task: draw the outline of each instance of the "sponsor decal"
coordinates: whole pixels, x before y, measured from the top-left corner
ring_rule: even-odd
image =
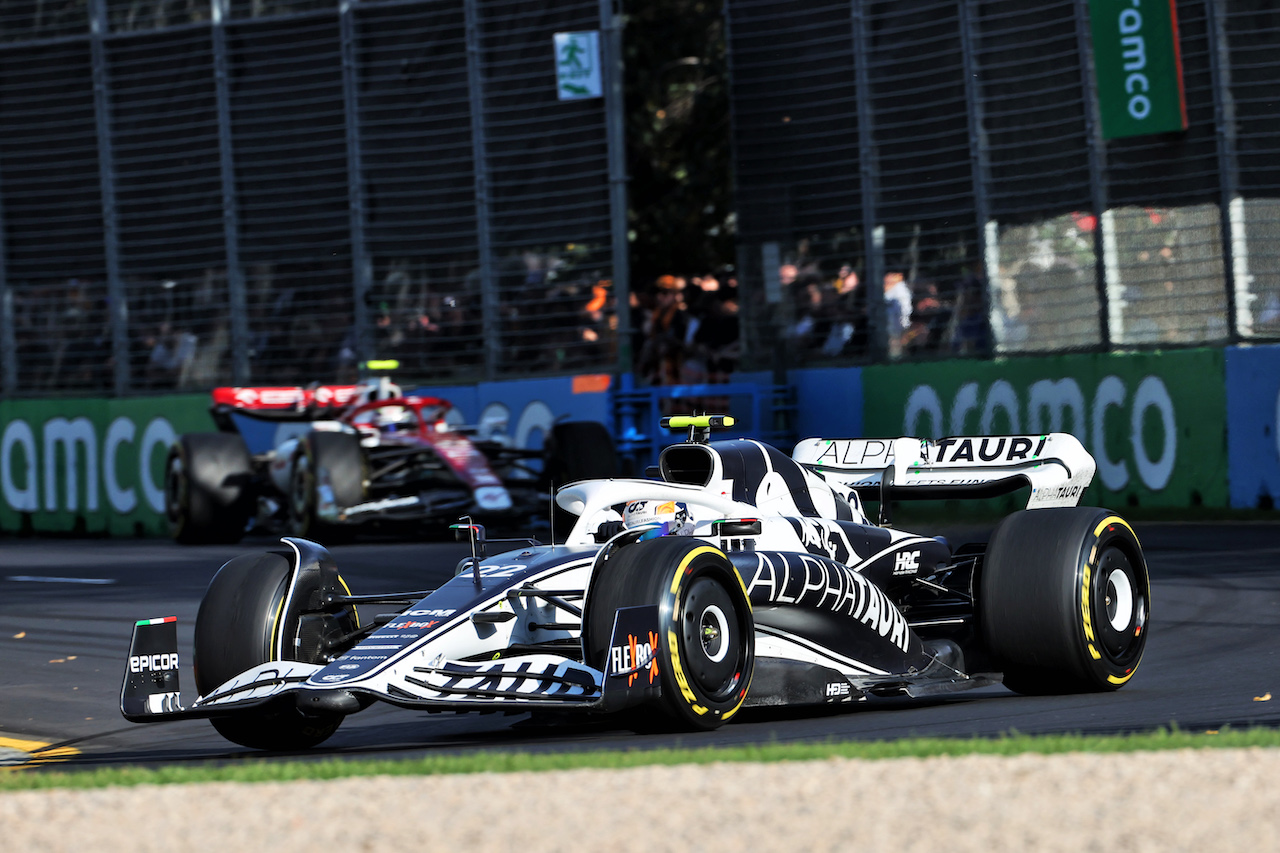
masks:
[[[526,569],[528,567],[523,564],[512,564],[510,565],[502,565],[488,566],[482,565],[480,569],[481,574],[487,577],[508,577]]]
[[[946,438],[938,440],[933,446],[936,451],[936,462],[949,464],[963,462],[1002,463],[1015,463],[1038,458],[1047,440],[1047,436],[1039,436],[1038,443],[1029,437],[1013,437],[963,438]]]
[[[429,629],[438,624],[440,620],[434,620],[430,621],[409,621],[388,623],[385,627],[389,629],[397,630],[404,629]]]
[[[344,664],[339,666],[339,669],[344,670],[352,670],[360,668],[358,664]]]
[[[392,651],[401,649],[401,645],[363,645],[363,644],[358,647],[361,651],[378,651],[376,650]]]
[[[425,616],[446,617],[454,614],[457,611],[454,609],[420,609],[407,611],[404,615],[411,616]]]
[[[919,567],[920,550],[905,552],[899,552],[895,557],[895,563],[893,571],[893,575],[897,576],[902,575],[917,574]]]
[[[889,440],[867,440],[831,441],[815,461],[819,465],[826,465],[856,467],[887,467],[892,444]]]
[[[1177,459],[1177,438],[1180,426],[1170,392],[1161,376],[1146,375],[1131,389],[1131,379],[1109,374],[1098,381],[1090,399],[1076,378],[1040,379],[1019,390],[1001,378],[985,388],[977,382],[965,382],[956,391],[949,405],[936,388],[926,383],[915,386],[905,402],[902,427],[905,435],[969,432],[975,425],[977,433],[996,433],[997,422],[1007,421],[1010,432],[1048,432],[1069,431],[1075,434],[1094,456],[1101,481],[1107,490],[1118,491],[1128,486],[1134,472],[1144,486],[1156,492],[1165,488],[1173,474]],[[941,440],[938,462],[980,462],[981,439],[968,439],[967,447],[958,439]],[[1116,458],[1106,442],[1104,424],[1108,418],[1116,418],[1127,427],[1129,452]],[[1023,461],[1021,441],[1015,449],[1012,441],[1000,452],[994,443],[988,443],[985,451],[1003,462]],[[1158,424],[1164,442],[1151,453],[1142,438],[1146,419]],[[1034,448],[1027,448],[1027,458],[1034,458]],[[932,424],[932,430],[926,430],[923,420]]]
[[[758,554],[758,565],[747,588],[752,604],[788,604],[828,610],[834,613],[842,613],[864,624],[905,652],[910,648],[911,633],[905,618],[876,586],[847,567],[816,556],[784,554]]]
[[[1080,484],[1074,485],[1065,485],[1044,489],[1037,489],[1036,494],[1055,499],[1072,499],[1077,498],[1081,495],[1083,488]]]
[[[151,512],[164,512],[163,476],[152,464],[152,455],[177,439],[177,432],[167,419],[155,416],[146,422],[139,438],[138,422],[127,416],[113,418],[99,442],[99,424],[83,416],[70,419],[59,416],[44,421],[39,442],[32,424],[20,417],[7,423],[0,446],[0,491],[9,509],[25,513],[46,512],[99,512],[101,495],[105,494],[110,511],[124,515],[142,508],[138,491]],[[121,464],[127,460],[136,468]]]
[[[611,671],[618,674],[628,673],[628,687],[632,686],[642,672],[647,670],[648,684],[652,685],[658,676],[658,664],[655,652],[660,639],[656,632],[648,632],[648,638],[642,642],[635,634],[628,634],[624,645],[614,646],[610,648]]]
[[[347,661],[381,661],[386,660],[386,656],[376,655],[359,655],[347,654],[342,657],[342,660]]]
[[[179,665],[179,653],[170,653],[135,656],[130,656],[130,672],[137,673],[151,671],[163,671],[177,669]]]
[[[789,517],[789,521],[809,553],[827,557],[841,563],[848,563],[852,557],[856,555],[845,531],[835,522],[827,519],[813,518]]]
[[[827,699],[838,699],[850,697],[852,690],[851,685],[847,682],[830,682],[826,684],[825,692]]]
[[[329,682],[334,682],[348,679],[353,676],[349,674],[333,674],[321,677],[320,681]]]

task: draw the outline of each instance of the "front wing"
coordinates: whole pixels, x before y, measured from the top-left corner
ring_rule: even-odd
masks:
[[[657,659],[643,639],[657,633],[658,611],[656,605],[619,609],[605,671],[552,654],[532,654],[482,661],[404,659],[367,677],[345,682],[340,675],[319,675],[341,665],[342,657],[327,665],[275,660],[244,671],[186,706],[181,703],[175,617],[136,623],[121,695],[121,714],[133,723],[230,715],[277,701],[292,694],[302,709],[352,712],[365,706],[362,696],[413,709],[469,711],[502,707],[517,711],[552,708],[607,713],[639,704],[660,694]]]

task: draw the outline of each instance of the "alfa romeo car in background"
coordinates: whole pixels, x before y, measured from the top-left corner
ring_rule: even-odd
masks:
[[[613,476],[617,465],[610,436],[601,423],[569,422],[554,424],[542,449],[514,448],[501,423],[464,426],[450,402],[437,397],[407,395],[385,375],[353,385],[301,387],[226,387],[214,389],[211,411],[218,432],[183,434],[168,452],[165,476],[166,512],[172,537],[182,543],[238,542],[250,526],[328,541],[340,539],[361,527],[421,525],[451,521],[464,514],[486,521],[523,524],[536,514],[548,512],[551,485],[588,476]]]
[[[180,691],[176,624],[171,616],[137,622],[122,691],[122,713],[136,723],[205,716],[231,742],[263,749],[300,749],[325,741],[346,717],[378,701],[420,710],[613,713],[634,729],[714,729],[748,706],[849,704],[884,696],[931,696],[1002,682],[1021,694],[1116,690],[1130,681],[1142,657],[1148,633],[1149,583],[1143,552],[1130,525],[1108,510],[1076,506],[1096,469],[1092,458],[1071,434],[940,439],[809,439],[790,456],[755,440],[710,441],[710,429],[730,419],[703,415],[668,420],[689,438],[662,451],[658,479],[594,479],[560,487],[556,503],[577,518],[563,541],[543,546],[527,540],[492,555],[480,524],[457,524],[470,540],[473,554],[436,590],[353,596],[327,549],[311,541],[285,537],[283,549],[235,557],[217,571],[199,608],[194,631],[194,669],[199,698],[184,706]],[[983,497],[1029,487],[1028,508],[1004,517],[985,544],[959,544],[894,528],[884,509],[903,498]],[[880,503],[875,521],[864,510],[864,500]]]

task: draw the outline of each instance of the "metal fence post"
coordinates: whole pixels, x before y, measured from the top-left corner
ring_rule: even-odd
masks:
[[[369,318],[369,295],[372,288],[373,272],[365,237],[365,198],[363,181],[360,130],[358,62],[358,40],[355,30],[355,6],[358,0],[342,0],[339,13],[346,137],[350,233],[354,286],[353,318],[358,361],[362,362],[373,357]]]
[[[18,369],[13,294],[9,285],[7,267],[7,248],[2,187],[0,182],[0,368],[3,374],[3,391],[6,397],[11,397],[18,392]]]
[[[878,155],[874,140],[874,115],[872,106],[869,62],[870,44],[865,7],[871,0],[851,0],[851,8],[857,103],[858,139],[863,241],[864,245],[868,324],[871,340],[871,353],[874,361],[884,361],[888,354],[888,334],[883,292],[884,268],[884,228],[876,223],[879,197],[879,170]]]
[[[627,215],[627,185],[625,135],[625,110],[623,86],[623,63],[622,39],[624,19],[613,0],[600,0],[600,23],[605,36],[602,43],[606,121],[613,285],[617,323],[618,356],[617,371],[625,373],[632,369],[628,226]]]
[[[491,242],[488,173],[484,110],[484,90],[478,0],[464,0],[465,28],[473,153],[477,241],[482,313],[481,323],[484,351],[485,379],[494,379],[500,363],[501,348],[498,336],[500,303],[494,271]]]
[[[1121,327],[1123,300],[1110,298],[1113,287],[1118,297],[1121,291],[1112,216],[1108,210],[1106,178],[1106,146],[1101,134],[1101,124],[1094,71],[1091,37],[1088,28],[1088,0],[1075,0],[1077,42],[1081,66],[1085,125],[1089,148],[1088,153],[1091,195],[1096,221],[1094,232],[1095,265],[1099,303],[1099,324],[1102,347],[1107,350],[1111,349],[1115,332]]]
[[[114,364],[114,392],[117,397],[128,393],[130,382],[130,365],[127,299],[120,268],[119,251],[118,214],[116,205],[113,149],[111,131],[111,102],[105,45],[109,24],[105,0],[90,0],[90,41],[102,212],[104,257]]]
[[[211,0],[213,61],[214,65],[222,207],[231,339],[233,382],[239,386],[251,382],[250,341],[248,321],[246,283],[239,253],[239,230],[229,85],[229,63],[226,44],[225,22],[229,14],[229,0]]]
[[[976,0],[960,0],[958,7],[963,68],[965,79],[965,93],[969,133],[969,142],[975,213],[977,222],[978,246],[983,263],[986,286],[980,291],[984,304],[983,314],[986,324],[987,352],[991,347],[990,290],[997,278],[999,270],[998,225],[991,217],[987,189],[991,182],[989,144],[985,126],[977,50],[978,35],[975,10],[970,7]]]
[[[1248,270],[1248,249],[1244,202],[1239,190],[1236,116],[1234,100],[1231,91],[1231,73],[1230,54],[1224,21],[1223,0],[1206,0],[1205,6],[1208,19],[1209,57],[1213,86],[1215,126],[1219,171],[1222,244],[1229,340],[1233,342],[1253,335],[1251,279]]]

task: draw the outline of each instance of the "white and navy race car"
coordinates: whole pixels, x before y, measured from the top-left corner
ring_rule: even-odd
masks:
[[[848,704],[882,696],[930,696],[998,683],[1022,693],[1115,690],[1133,677],[1148,638],[1149,578],[1141,547],[1130,525],[1111,511],[1075,506],[1094,475],[1095,462],[1072,435],[805,440],[789,456],[756,440],[710,441],[710,429],[730,420],[720,415],[669,419],[689,439],[663,450],[656,478],[591,480],[562,487],[555,500],[577,520],[561,543],[529,543],[492,555],[479,524],[458,525],[473,547],[452,578],[436,590],[353,596],[328,551],[312,541],[286,537],[284,550],[239,556],[220,567],[201,604],[195,625],[194,666],[199,698],[184,707],[179,689],[176,626],[171,617],[137,622],[120,701],[123,715],[136,723],[206,716],[228,740],[257,749],[297,749],[324,742],[347,716],[378,702],[426,710],[615,713],[631,728],[708,730],[731,720],[744,706]],[[901,498],[982,497],[1029,487],[1028,508],[1003,518],[986,544],[951,545],[943,538],[909,533],[892,527],[885,509]],[[393,615],[358,618],[370,606]],[[873,521],[863,507],[872,502],[881,508]]]

